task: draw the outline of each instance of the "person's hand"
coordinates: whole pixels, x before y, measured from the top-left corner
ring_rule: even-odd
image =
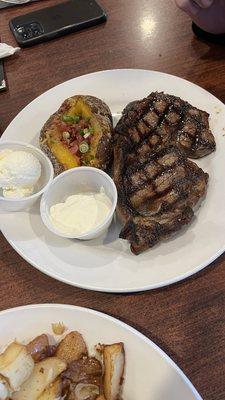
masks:
[[[198,26],[204,30],[211,33],[218,34],[225,33],[225,0],[175,0],[177,6],[187,13]]]

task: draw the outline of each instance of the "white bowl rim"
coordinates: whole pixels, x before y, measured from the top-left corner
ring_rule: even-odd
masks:
[[[112,178],[105,172],[95,167],[85,166],[79,166],[81,167],[76,167],[65,171],[54,178],[48,187],[45,191],[41,199],[40,206],[40,213],[42,220],[47,228],[53,233],[59,236],[72,239],[84,239],[88,236],[94,234],[98,234],[102,229],[109,221],[112,217],[115,211],[117,204],[118,197],[117,190],[116,186]],[[110,183],[113,188],[114,193],[114,197],[110,213],[107,216],[103,222],[94,229],[80,235],[63,234],[56,229],[54,227],[52,223],[48,217],[47,217],[45,209],[46,209],[46,197],[48,193],[51,189],[51,186],[55,185],[56,182],[62,179],[66,175],[75,173],[80,170],[87,171],[85,172],[92,171],[105,177]]]
[[[0,197],[1,201],[5,201],[13,203],[14,202],[21,202],[21,203],[27,200],[30,200],[40,196],[48,187],[51,183],[54,177],[54,171],[52,163],[42,150],[37,147],[25,142],[19,141],[7,140],[1,139],[0,142],[0,148],[2,144],[15,145],[21,145],[25,147],[25,148],[29,148],[35,151],[36,151],[44,157],[46,161],[50,168],[50,176],[47,183],[42,188],[42,189],[37,192],[32,194],[32,195],[21,198],[5,198],[4,196],[0,195]]]

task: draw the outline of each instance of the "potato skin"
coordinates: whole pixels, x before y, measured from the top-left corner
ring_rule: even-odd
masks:
[[[47,143],[48,142],[43,142],[46,137],[46,133],[51,127],[53,123],[54,117],[59,114],[63,114],[70,106],[70,99],[74,100],[76,101],[80,99],[90,108],[91,112],[95,117],[97,121],[101,128],[101,137],[98,143],[96,154],[96,167],[97,167],[103,170],[106,170],[112,159],[113,155],[113,147],[112,138],[113,132],[112,115],[110,110],[108,106],[101,100],[93,96],[87,95],[75,95],[65,100],[60,107],[57,112],[52,115],[46,122],[41,130],[39,140],[39,144],[42,151],[48,156],[52,163],[55,171],[55,175],[59,174],[65,170],[64,166],[58,161],[51,151]]]
[[[79,359],[82,355],[86,355],[89,353],[88,352],[85,341],[80,333],[75,331],[72,331],[64,337],[59,344],[56,352],[56,356],[60,359],[69,364],[74,361]]]
[[[48,142],[43,142],[45,138],[45,135],[48,130],[52,124],[52,121],[54,117],[57,113],[54,113],[47,121],[43,127],[40,134],[39,139],[39,145],[41,149],[47,156],[50,160],[53,166],[55,175],[59,175],[61,173],[65,171],[64,166],[60,163],[58,161],[54,155],[51,151],[47,143]]]

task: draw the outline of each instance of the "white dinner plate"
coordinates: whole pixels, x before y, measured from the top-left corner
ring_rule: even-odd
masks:
[[[0,312],[0,337],[2,349],[8,344],[16,339],[18,342],[26,344],[36,336],[45,333],[53,335],[51,324],[55,322],[63,322],[69,331],[76,330],[82,334],[89,348],[90,354],[93,353],[94,346],[99,343],[108,344],[118,342],[123,342],[125,347],[126,361],[123,395],[123,400],[201,400],[200,396],[187,378],[175,363],[156,345],[146,337],[131,327],[120,321],[102,313],[89,309],[66,305],[43,304],[20,307]],[[55,338],[59,341],[59,336]]]
[[[127,242],[118,238],[120,228],[118,223],[114,222],[106,236],[96,240],[85,242],[60,238],[47,230],[41,221],[38,204],[28,212],[14,213],[1,215],[1,229],[6,238],[16,251],[33,266],[52,277],[72,285],[94,290],[112,292],[131,292],[152,289],[171,284],[192,275],[209,264],[225,250],[225,195],[224,184],[225,158],[224,154],[225,144],[225,106],[211,94],[196,85],[177,77],[157,72],[141,70],[109,70],[82,76],[68,81],[51,89],[36,99],[21,111],[4,132],[3,139],[10,140],[20,140],[38,145],[38,137],[41,128],[50,115],[56,111],[65,98],[77,94],[90,94],[101,98],[109,105],[116,121],[125,105],[132,100],[141,98],[156,90],[179,96],[194,105],[210,113],[210,125],[216,139],[217,149],[215,153],[196,161],[210,175],[207,195],[190,226],[171,239],[140,255],[136,256],[131,253]]]

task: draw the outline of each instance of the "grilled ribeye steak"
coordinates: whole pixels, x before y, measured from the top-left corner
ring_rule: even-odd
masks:
[[[194,215],[193,208],[204,195],[207,187],[208,175],[192,161],[188,160],[178,147],[174,146],[166,146],[158,150],[140,155],[139,158],[133,156],[132,149],[132,145],[126,137],[120,137],[115,145],[114,160],[114,178],[118,191],[118,203],[117,210],[120,220],[125,224],[120,234],[121,238],[129,240],[132,252],[138,254],[154,245],[180,230],[182,227],[190,222]]]
[[[128,137],[136,149],[136,155],[138,156],[169,144],[177,145],[188,157],[195,158],[202,157],[214,151],[216,147],[214,137],[209,127],[208,114],[192,106],[187,102],[175,96],[157,92],[153,92],[147,97],[141,100],[130,103],[124,110],[122,116],[115,129],[117,134]]]

